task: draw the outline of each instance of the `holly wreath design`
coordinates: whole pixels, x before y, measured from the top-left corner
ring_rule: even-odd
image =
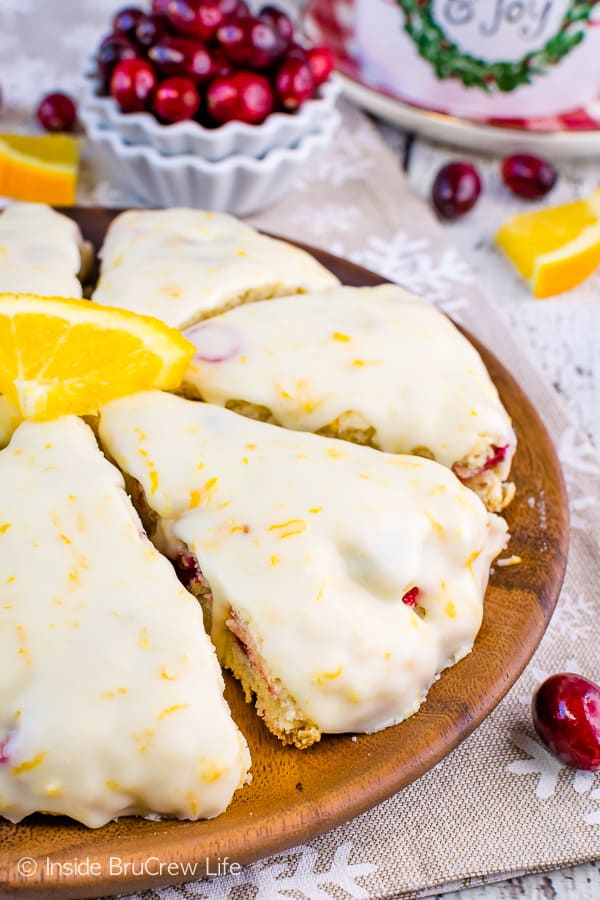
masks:
[[[520,86],[531,84],[534,78],[545,73],[552,66],[559,62],[583,40],[585,28],[599,0],[574,0],[567,10],[558,30],[543,46],[526,54],[520,60],[492,62],[463,53],[455,43],[451,41],[434,19],[432,13],[432,0],[396,0],[404,13],[404,28],[416,45],[420,55],[433,67],[438,79],[459,79],[466,87],[477,87],[489,93],[494,91],[509,92]]]

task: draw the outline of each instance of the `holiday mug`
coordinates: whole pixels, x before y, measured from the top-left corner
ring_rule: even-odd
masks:
[[[333,0],[331,5],[352,35],[351,47],[370,83],[420,107],[474,119],[513,119],[548,118],[590,103],[600,96],[600,0]]]

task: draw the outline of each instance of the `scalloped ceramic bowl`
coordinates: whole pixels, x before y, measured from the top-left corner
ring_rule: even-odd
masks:
[[[164,125],[148,112],[122,114],[113,97],[97,95],[98,79],[88,72],[85,76],[85,96],[80,111],[80,118],[84,125],[101,124],[117,132],[127,144],[151,146],[165,156],[188,154],[216,162],[236,153],[259,159],[276,147],[295,147],[305,135],[321,131],[324,123],[333,113],[340,88],[338,80],[333,77],[322,85],[317,96],[307,101],[293,114],[278,112],[271,113],[260,126],[236,121],[229,122],[216,128],[207,128],[192,120]]]
[[[172,156],[161,155],[153,146],[127,144],[116,131],[91,118],[87,121],[87,135],[99,165],[108,180],[147,204],[155,206],[188,206],[227,212],[238,215],[246,215],[268,206],[282,195],[295,177],[309,170],[312,161],[324,151],[339,123],[339,113],[334,109],[318,131],[305,135],[294,148],[275,148],[259,159],[237,153],[220,160],[212,161],[188,154]]]

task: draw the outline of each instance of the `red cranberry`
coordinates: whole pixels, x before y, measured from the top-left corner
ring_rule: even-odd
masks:
[[[296,42],[292,42],[289,46],[285,54],[285,59],[299,59],[307,63],[308,58],[307,53],[307,49],[300,44]]]
[[[172,0],[152,0],[151,9],[152,14],[164,16],[168,16],[168,9]]]
[[[250,16],[251,12],[247,3],[243,0],[238,0],[237,4],[232,14],[232,18],[237,17],[241,17]]]
[[[203,579],[201,571],[196,559],[192,554],[182,552],[177,555],[173,561],[176,572],[180,580],[186,588],[190,589],[202,583]]]
[[[63,93],[57,92],[46,95],[39,104],[37,111],[37,117],[40,124],[46,131],[53,132],[68,132],[72,131],[76,124],[77,114],[75,103],[70,97]]]
[[[10,732],[6,737],[0,739],[0,764],[5,764],[9,762],[11,758],[8,750],[8,746],[11,738]]]
[[[284,108],[291,111],[297,109],[304,102],[311,97],[315,89],[315,83],[310,66],[300,59],[288,58],[283,63],[276,73],[275,84],[280,101]]]
[[[186,76],[197,81],[205,81],[214,74],[213,61],[209,52],[203,43],[189,39],[167,36],[149,49],[148,56],[149,60],[154,64],[161,74]]]
[[[560,673],[547,678],[535,691],[532,701],[532,713],[534,728],[543,742],[559,760],[572,767],[592,771],[600,770],[600,687],[580,675],[569,673]]]
[[[159,118],[167,122],[174,122],[192,119],[198,110],[200,103],[200,96],[192,79],[181,77],[172,77],[159,84],[154,94],[153,107]]]
[[[226,76],[234,74],[235,68],[224,52],[220,47],[218,47],[211,50],[212,55],[213,73],[216,76]]]
[[[144,48],[149,48],[166,36],[172,34],[172,30],[169,21],[166,16],[155,14],[151,14],[142,16],[137,25],[135,31],[135,39],[138,45]]]
[[[458,218],[472,209],[481,193],[481,183],[479,175],[476,169],[472,164],[458,161],[454,161],[447,164],[440,169],[434,181],[431,192],[433,204],[441,217],[450,220]]]
[[[511,191],[522,198],[535,199],[545,196],[554,186],[558,177],[558,173],[554,166],[548,162],[535,156],[524,154],[515,154],[504,159],[501,166],[502,178]]]
[[[252,124],[260,124],[272,111],[274,107],[274,95],[269,81],[263,76],[252,72],[240,71],[231,76],[216,78],[209,86],[206,96],[208,111],[215,121],[222,123],[232,120],[237,120]]]
[[[294,35],[294,24],[288,15],[276,6],[272,5],[266,5],[260,11],[259,16],[262,20],[267,22],[273,27],[278,30],[287,43],[292,42]]]
[[[412,607],[416,607],[418,598],[420,593],[420,589],[416,586],[407,591],[403,596],[401,601],[406,605]]]
[[[136,47],[123,34],[108,34],[103,40],[97,52],[97,60],[98,70],[106,89],[115,65],[123,60],[128,59],[136,58],[138,54]]]
[[[214,38],[218,28],[225,24],[229,18],[235,14],[238,6],[238,0],[171,0],[167,8],[167,16],[178,31],[208,41]]]
[[[327,80],[333,71],[334,65],[334,60],[332,52],[326,47],[314,47],[307,50],[306,55],[316,85],[319,86]]]
[[[509,444],[501,446],[492,445],[491,450],[491,454],[485,462],[483,467],[483,471],[491,469],[503,461],[509,448]]]
[[[112,25],[114,32],[122,33],[129,37],[133,37],[136,28],[139,22],[144,16],[144,11],[136,7],[124,7],[117,12],[113,18]]]
[[[258,18],[249,16],[235,19],[222,27],[218,31],[217,36],[226,54],[234,64],[255,69],[264,69],[281,59],[286,49],[286,42],[278,30],[268,23]]]
[[[147,61],[140,59],[130,59],[121,61],[114,69],[110,84],[110,94],[116,101],[121,111],[126,113],[143,111],[148,105],[151,95],[157,83],[156,75],[153,68]]]

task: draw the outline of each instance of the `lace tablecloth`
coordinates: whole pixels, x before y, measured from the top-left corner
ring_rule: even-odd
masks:
[[[600,857],[600,776],[568,770],[545,751],[532,730],[528,710],[532,688],[547,673],[567,669],[600,678],[600,663],[592,635],[600,608],[597,586],[600,582],[600,466],[589,441],[548,383],[542,380],[514,336],[527,346],[596,442],[600,439],[597,335],[600,331],[599,275],[568,296],[536,303],[493,248],[489,237],[499,222],[518,205],[500,185],[496,163],[479,160],[485,176],[485,195],[475,212],[461,223],[442,230],[417,194],[427,195],[433,173],[449,152],[418,141],[410,149],[409,181],[402,173],[398,151],[406,152],[405,138],[388,128],[383,131],[394,149],[386,148],[379,132],[357,111],[344,107],[344,124],[329,151],[293,187],[283,201],[253,219],[267,229],[317,244],[352,259],[426,295],[484,340],[519,379],[544,417],[558,446],[569,488],[573,538],[568,575],[556,615],[538,653],[514,689],[478,731],[430,773],[376,809],[302,847],[228,875],[178,888],[157,889],[135,896],[171,900],[176,898],[373,897],[422,896],[534,871],[549,870]],[[0,7],[0,81],[5,101],[2,130],[32,130],[34,107],[42,93],[59,87],[79,96],[82,63],[106,28],[109,12],[119,5],[109,0],[52,0],[2,0]],[[78,202],[102,205],[131,205],[137,201],[99,178],[89,147],[85,148]],[[568,881],[551,882],[548,877],[477,890],[477,897],[556,896],[554,884],[568,897]],[[599,172],[594,165],[565,168],[556,200],[589,190]],[[594,878],[589,898],[599,895],[597,868],[570,870],[580,887],[574,895],[585,898],[585,878]]]

